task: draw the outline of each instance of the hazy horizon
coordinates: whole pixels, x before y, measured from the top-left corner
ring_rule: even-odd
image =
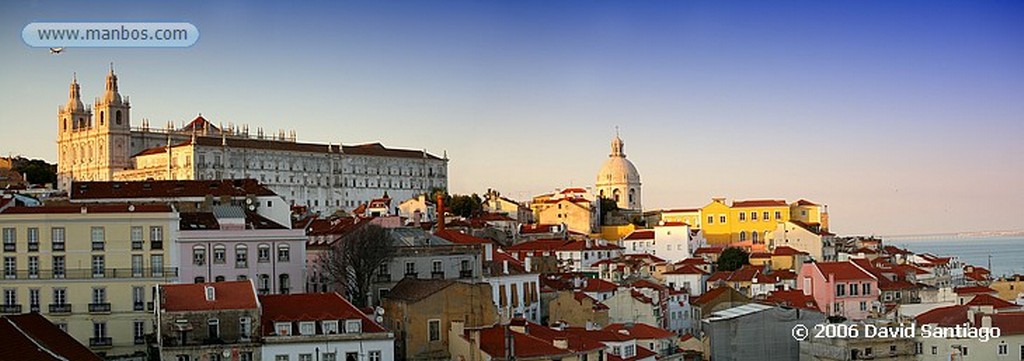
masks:
[[[38,2],[0,4],[0,46],[6,49],[0,72],[0,153],[55,160],[56,108],[65,102],[72,73],[77,72],[84,103],[100,95],[109,63],[114,61],[122,95],[131,97],[133,125],[146,118],[156,127],[190,120],[201,112],[210,122],[296,130],[300,141],[352,144],[379,141],[390,147],[422,149],[449,156],[449,189],[455,193],[482,193],[491,187],[521,201],[559,187],[592,186],[618,125],[627,155],[640,171],[645,209],[701,207],[713,198],[809,200],[828,205],[833,231],[842,234],[906,234],[1023,229],[1024,212],[1024,70],[1024,4],[1013,2],[644,2],[442,2],[278,4],[220,3],[116,3]],[[69,49],[57,56],[25,45],[19,36],[26,23],[40,21],[185,21],[199,28],[200,41],[186,49]]]

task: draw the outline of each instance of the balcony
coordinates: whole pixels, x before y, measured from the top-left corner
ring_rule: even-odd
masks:
[[[61,269],[19,270],[13,273],[5,273],[6,279],[85,279],[102,278],[109,279],[132,278],[147,278],[146,275],[150,275],[150,278],[176,278],[178,275],[178,269],[174,267],[167,267],[165,268],[140,268],[136,269],[126,268],[106,268],[102,270],[94,270],[90,268]]]
[[[133,303],[133,310],[136,311],[144,311],[145,309],[145,305],[141,302],[137,302]]]
[[[418,272],[411,272],[407,271],[404,275],[405,278],[414,278],[414,279],[418,278]]]
[[[22,309],[22,305],[0,305],[0,313],[9,314],[20,314]]]
[[[150,302],[146,302],[146,305],[147,311],[151,311],[154,310],[154,302],[152,301],[148,301]]]
[[[37,242],[32,242],[28,243],[28,251],[31,252],[35,252],[39,251],[39,243]]]
[[[391,278],[390,273],[378,273],[376,277],[376,281],[379,282],[390,282]]]
[[[473,271],[471,270],[460,270],[459,274],[459,278],[465,279],[474,277],[473,276]]]
[[[151,241],[151,245],[150,249],[153,250],[162,250],[163,248],[163,242],[161,241]]]
[[[132,241],[131,244],[131,249],[134,250],[142,250],[143,248],[143,242],[141,241]]]
[[[71,304],[49,304],[49,313],[54,314],[68,314],[72,312],[72,308]]]
[[[65,251],[65,243],[63,242],[56,242],[52,243],[52,251]]]
[[[89,343],[90,347],[112,347],[112,337],[89,337]]]
[[[103,242],[92,242],[92,250],[95,251],[103,251],[105,248],[105,243]]]
[[[90,313],[110,313],[111,309],[111,303],[89,303],[88,308]]]
[[[431,272],[431,278],[434,279],[444,279],[445,275],[446,274],[442,271],[433,271],[435,272]]]
[[[40,305],[36,304],[30,305],[29,312],[33,312],[38,313],[40,312]]]
[[[12,243],[4,243],[3,246],[3,250],[6,252],[15,252],[16,250],[16,244]]]
[[[134,344],[137,345],[142,345],[146,343],[146,341],[145,337],[135,337],[134,340]]]

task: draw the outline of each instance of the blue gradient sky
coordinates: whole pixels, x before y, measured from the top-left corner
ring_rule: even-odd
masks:
[[[641,171],[646,208],[703,206],[711,197],[808,199],[829,204],[834,230],[843,233],[897,234],[1024,227],[1024,2],[857,1],[643,2],[584,1],[542,2],[441,1],[247,4],[238,2],[37,2],[0,3],[0,152],[55,160],[56,108],[65,101],[71,73],[77,71],[86,99],[100,95],[108,62],[115,62],[123,94],[131,97],[135,123],[146,117],[154,124],[192,120],[201,111],[210,121],[295,130],[303,141],[358,143],[379,140],[390,146],[420,148],[450,155],[450,188],[455,192],[481,192],[494,187],[519,200],[558,187],[592,185],[616,126],[620,126],[628,155]],[[202,38],[189,49],[71,49],[57,57],[23,45],[20,30],[31,21],[186,21],[197,25]]]

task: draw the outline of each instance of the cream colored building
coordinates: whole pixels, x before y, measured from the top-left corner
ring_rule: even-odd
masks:
[[[4,272],[2,284],[4,299],[3,313],[39,312],[94,352],[108,356],[132,355],[146,350],[144,335],[153,333],[152,305],[155,285],[177,281],[178,256],[174,242],[178,233],[178,213],[167,205],[130,205],[119,204],[28,207],[13,207],[0,212],[0,224],[4,245]]]
[[[615,201],[619,209],[642,211],[642,201],[640,175],[633,163],[627,159],[623,150],[624,144],[617,134],[611,143],[611,152],[598,173],[595,184],[596,194],[599,198],[606,198]]]
[[[543,224],[565,224],[570,231],[589,235],[600,231],[601,214],[599,201],[587,190],[583,188],[566,188],[552,194],[546,194],[534,197],[529,205],[538,223]]]
[[[791,220],[784,223],[778,223],[775,231],[771,240],[772,248],[785,246],[790,247],[796,250],[806,252],[816,261],[833,261],[837,260],[835,244],[835,235],[823,229],[819,226]]]
[[[164,127],[150,127],[148,120],[132,125],[128,98],[119,94],[117,77],[111,69],[107,76],[105,93],[90,106],[84,106],[77,78],[71,83],[69,97],[58,113],[58,185],[61,190],[68,190],[72,181],[166,180],[258,179],[291,203],[329,214],[338,209],[351,210],[385,193],[403,201],[436,188],[447,188],[447,156],[439,157],[422,150],[388,148],[379,143],[355,145],[300,143],[294,132],[265,133],[260,127],[251,135],[247,126],[224,125],[216,126],[201,115],[179,127],[169,124]]]

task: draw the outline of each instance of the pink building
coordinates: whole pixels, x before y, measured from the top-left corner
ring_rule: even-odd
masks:
[[[292,229],[252,212],[244,211],[241,207],[225,206],[215,206],[212,212],[197,212],[181,213],[179,237],[177,243],[181,257],[180,281],[199,283],[253,279],[259,294],[285,294],[302,290],[305,277],[306,236],[303,229]]]
[[[811,295],[822,313],[832,316],[842,316],[852,320],[862,320],[868,317],[877,304],[879,294],[878,281],[874,276],[853,262],[819,262],[802,265],[798,285],[805,295]]]

